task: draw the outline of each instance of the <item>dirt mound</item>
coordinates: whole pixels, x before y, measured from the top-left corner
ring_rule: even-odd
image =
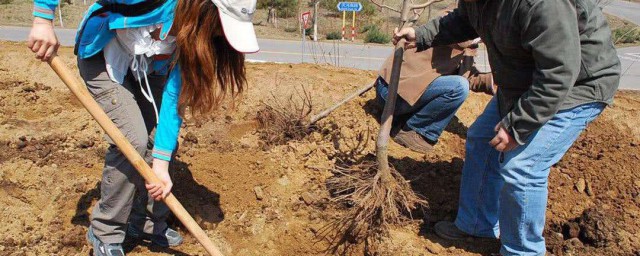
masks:
[[[306,136],[268,147],[262,145],[256,119],[257,110],[274,95],[288,97],[302,85],[312,95],[313,115],[373,79],[372,72],[312,65],[250,64],[248,68],[249,89],[232,112],[229,108],[206,120],[186,120],[177,160],[171,166],[175,195],[227,255],[316,255],[324,253],[330,244],[322,235],[322,229],[345,214],[349,207],[332,204],[326,183],[336,162],[360,159],[374,151],[378,114],[372,91],[349,103],[321,122]],[[100,195],[99,186],[104,153],[107,147],[100,129],[47,66],[33,59],[23,45],[0,42],[0,255],[87,255],[90,249],[84,239],[92,206]],[[618,92],[615,107],[609,108],[590,126],[551,173],[546,235],[549,251],[556,255],[638,255],[640,248],[640,175],[637,164],[640,159],[640,93]],[[476,240],[449,242],[437,238],[432,231],[433,222],[455,219],[466,131],[490,98],[486,95],[472,94],[447,128],[433,152],[423,156],[391,143],[390,162],[428,202],[430,208],[414,212],[415,220],[390,230],[391,238],[381,246],[381,255],[487,255],[499,251],[498,241]],[[177,248],[163,249],[127,240],[126,249],[129,255],[157,255],[162,254],[197,255],[205,252],[178,222],[171,220],[185,236],[185,243]],[[69,67],[75,67],[71,49],[63,48],[60,54]],[[362,254],[362,248],[354,248],[353,254]]]

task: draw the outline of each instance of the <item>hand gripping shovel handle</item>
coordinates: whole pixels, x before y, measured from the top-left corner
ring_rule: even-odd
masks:
[[[51,67],[92,116],[104,130],[139,173],[149,183],[154,183],[161,184],[160,180],[155,174],[150,167],[106,114],[89,93],[85,86],[79,82],[58,56],[54,56],[49,63]],[[171,192],[164,200],[166,204],[174,214],[205,249],[210,255],[219,256],[223,256],[219,250],[211,241],[208,236],[198,225],[195,221]]]

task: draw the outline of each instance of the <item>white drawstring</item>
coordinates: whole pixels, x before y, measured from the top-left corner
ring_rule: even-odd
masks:
[[[136,72],[137,79],[142,93],[143,95],[153,106],[156,118],[156,124],[158,123],[159,119],[158,111],[152,92],[151,88],[148,81],[147,73],[148,67],[148,63],[144,55],[133,55],[133,61],[131,65],[131,70]],[[145,80],[146,90],[142,84],[142,79],[140,75],[141,71]],[[140,56],[140,60],[138,60],[137,56]]]

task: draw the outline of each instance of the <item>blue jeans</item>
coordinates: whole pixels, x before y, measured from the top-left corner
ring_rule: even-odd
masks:
[[[489,145],[489,141],[495,136],[494,127],[501,120],[495,96],[484,111],[470,127],[467,136],[465,161],[462,172],[459,207],[455,224],[461,230],[474,236],[500,238],[502,244],[501,255],[544,255],[546,251],[543,235],[548,189],[548,177],[551,166],[558,162],[589,123],[599,115],[606,105],[602,103],[587,103],[568,110],[559,111],[554,117],[528,138],[526,144],[504,153],[500,162],[500,153]]]
[[[405,122],[406,126],[424,137],[434,143],[437,142],[441,134],[455,114],[458,109],[467,97],[469,92],[469,85],[468,80],[461,76],[440,76],[431,83],[427,89],[413,106],[410,105],[400,97],[397,98],[394,114],[394,124]],[[383,106],[388,96],[388,90],[386,82],[382,79],[378,77],[376,84],[377,100]]]

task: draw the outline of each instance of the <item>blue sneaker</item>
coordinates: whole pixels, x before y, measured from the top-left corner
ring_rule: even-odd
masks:
[[[87,234],[87,240],[92,244],[93,250],[93,256],[125,256],[125,254],[121,245],[122,244],[107,244],[100,241],[93,233],[92,227],[89,227],[89,230]]]
[[[136,228],[132,225],[128,225],[127,235],[135,239],[150,240],[154,244],[163,247],[170,247],[177,246],[181,244],[183,240],[182,236],[176,231],[168,227],[161,235],[151,234],[146,233]]]

